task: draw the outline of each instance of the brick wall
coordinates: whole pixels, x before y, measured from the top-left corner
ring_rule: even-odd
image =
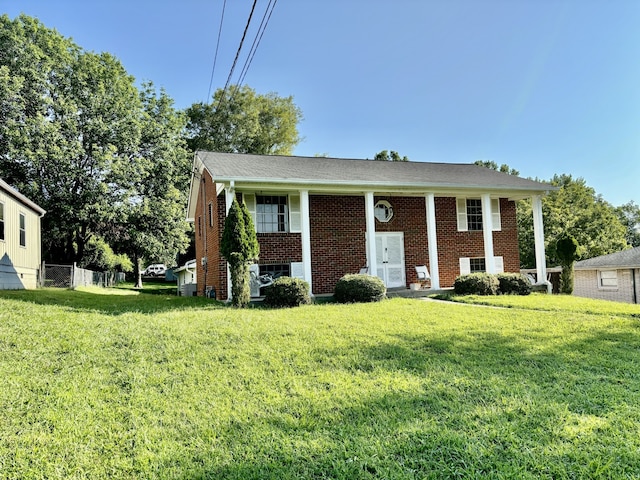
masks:
[[[206,286],[213,286],[216,291],[217,298],[226,298],[226,262],[220,257],[220,237],[223,229],[225,212],[225,197],[223,193],[220,197],[216,197],[216,186],[208,172],[205,170],[201,179],[195,215],[195,233],[197,289],[198,295],[204,295]],[[204,256],[208,259],[206,265],[202,265],[201,260]],[[212,222],[209,215],[210,207],[213,214]]]
[[[428,245],[426,219],[426,202],[424,197],[376,197],[373,201],[386,200],[392,206],[394,214],[389,222],[383,222],[375,221],[377,232],[404,232],[405,275],[407,287],[410,283],[417,282],[415,265],[426,265],[429,270]]]
[[[349,196],[309,195],[310,211],[310,222],[313,290],[315,294],[331,293],[336,283],[345,273],[358,273],[361,268],[366,265],[366,252],[365,241],[366,237],[365,202],[364,196]]]
[[[574,278],[574,296],[630,303],[634,303],[634,294],[633,290],[634,284],[632,270],[628,269],[617,269],[617,278],[618,284],[617,288],[599,288],[598,269],[586,270],[576,270]],[[636,299],[640,302],[640,269],[635,269],[635,273]]]
[[[438,256],[440,281],[441,287],[451,287],[460,272],[459,257],[485,257],[483,231],[472,231],[458,232],[457,223],[456,198],[452,197],[437,197],[435,200],[436,232],[438,244]],[[520,265],[517,236],[516,209],[515,202],[502,198],[500,202],[501,216],[501,231],[493,231],[494,255],[503,257],[504,267],[504,272],[519,272]]]
[[[336,282],[345,274],[358,272],[366,263],[366,225],[364,196],[309,195],[313,290],[315,294],[331,293]],[[223,230],[226,209],[224,192],[216,198],[215,185],[205,170],[199,194],[195,220],[198,294],[202,295],[207,284],[215,287],[218,299],[227,299],[227,272],[226,263],[219,253],[219,239]],[[484,257],[483,231],[457,232],[456,199],[452,197],[436,197],[435,201],[436,225],[438,244],[440,283],[442,287],[450,287],[459,273],[459,257]],[[406,284],[416,281],[415,265],[429,265],[425,198],[420,197],[376,196],[375,201],[384,199],[390,203],[394,211],[394,217],[386,224],[375,220],[377,232],[404,232]],[[515,203],[501,198],[501,231],[493,232],[495,256],[503,256],[505,271],[519,272],[519,261]],[[258,235],[261,251],[260,264],[302,262],[301,237],[300,233],[264,233]],[[212,227],[208,222],[208,203],[218,215]],[[199,261],[205,255],[208,259],[206,271]]]

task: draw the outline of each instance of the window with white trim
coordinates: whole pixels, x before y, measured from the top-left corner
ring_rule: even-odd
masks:
[[[26,247],[26,218],[24,213],[19,213],[19,245],[23,247]]]
[[[5,240],[5,229],[4,224],[5,226],[4,217],[4,203],[0,203],[0,240]]]
[[[301,199],[299,194],[279,195],[266,195],[250,193],[243,193],[242,197],[253,220],[257,233],[275,233],[300,232],[302,224],[301,205]]]
[[[468,198],[460,197],[456,199],[456,207],[458,231],[483,231],[482,202],[480,198]],[[501,231],[500,199],[491,199],[491,209],[492,231]]]
[[[467,257],[460,257],[459,260],[460,271],[460,275],[463,275],[473,273],[486,272],[486,261],[484,257],[475,257],[471,258]],[[504,273],[504,261],[502,256],[494,256],[494,264],[496,273]]]
[[[618,286],[617,270],[599,270],[598,273],[598,284],[599,288],[607,289],[610,288],[617,288]]]
[[[256,195],[256,205],[257,231],[260,233],[288,232],[288,213],[287,196],[281,195]]]

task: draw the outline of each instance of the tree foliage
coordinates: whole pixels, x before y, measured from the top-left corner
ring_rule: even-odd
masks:
[[[376,153],[373,159],[377,161],[405,161],[403,162],[409,161],[408,157],[406,156],[401,157],[398,152],[391,150],[392,151],[383,150],[380,152]]]
[[[257,260],[259,253],[259,245],[251,216],[245,204],[241,204],[234,198],[225,221],[224,228],[221,240],[220,251],[229,264],[230,268],[232,287],[232,304],[237,307],[245,307],[250,301],[249,277],[249,265]]]
[[[37,20],[24,15],[11,20],[5,14],[0,19],[0,176],[47,210],[42,223],[44,260],[87,263],[84,259],[88,242],[97,237],[129,254],[137,242],[136,235],[155,238],[156,247],[139,249],[142,255],[173,254],[182,243],[186,226],[175,228],[176,220],[184,216],[185,195],[178,191],[184,188],[186,165],[188,157],[176,138],[184,129],[185,121],[165,105],[171,101],[164,94],[157,98],[149,92],[150,85],[141,95],[132,78],[116,58],[107,53],[86,52],[69,39],[46,27]],[[144,220],[134,214],[143,209],[153,212]],[[123,238],[122,231],[130,234],[126,241],[117,242]],[[170,129],[162,123],[173,122]]]
[[[554,175],[549,183],[560,188],[542,198],[542,204],[547,260],[548,265],[559,265],[561,262],[554,247],[559,239],[568,234],[578,241],[577,260],[589,258],[619,251],[627,248],[626,230],[616,213],[616,209],[599,195],[581,178],[574,179],[571,175]],[[518,203],[518,223],[521,263],[525,267],[534,267],[535,263],[532,205],[528,199]]]
[[[559,188],[542,197],[542,205],[547,265],[554,266],[561,264],[555,247],[559,239],[567,235],[574,237],[578,243],[576,261],[623,250],[637,240],[634,234],[639,233],[633,228],[640,220],[640,207],[631,202],[616,209],[588,186],[583,178],[574,178],[570,175],[560,174],[553,177],[549,183]],[[535,268],[535,247],[531,199],[517,201],[517,218],[520,261],[522,268]],[[495,162],[478,160],[475,164],[514,175],[518,175],[518,171],[505,164],[498,166]]]
[[[563,234],[557,241],[555,247],[556,256],[559,260],[562,267],[562,272],[560,278],[560,293],[571,294],[573,293],[574,280],[574,264],[578,256],[577,253],[579,248],[579,244],[574,237],[568,234]]]
[[[519,175],[519,171],[513,168],[506,164],[502,164],[499,166],[495,161],[489,161],[477,160],[473,164],[481,166],[512,175],[517,176]]]
[[[291,155],[295,147],[301,140],[296,126],[302,118],[301,110],[293,103],[293,97],[279,97],[276,93],[258,94],[248,86],[220,89],[215,92],[211,103],[196,103],[187,109],[188,123],[187,127],[188,145],[192,151],[201,150],[234,153],[268,154]]]
[[[630,247],[636,247],[640,246],[640,205],[637,205],[635,202],[631,201],[616,208],[616,213],[621,222],[626,227],[626,239]]]

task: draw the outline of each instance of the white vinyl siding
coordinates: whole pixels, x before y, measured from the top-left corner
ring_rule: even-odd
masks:
[[[481,225],[482,223],[481,216],[478,220],[478,211],[480,210],[479,199],[476,199],[461,197],[456,198],[457,220],[457,227],[458,231],[467,231],[471,230],[482,231],[478,228],[471,228],[471,225],[477,225],[479,219]],[[501,231],[501,224],[500,199],[491,199],[492,231]],[[473,205],[470,207],[470,200]]]

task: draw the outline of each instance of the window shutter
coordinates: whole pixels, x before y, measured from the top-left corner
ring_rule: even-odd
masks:
[[[298,278],[303,280],[307,280],[304,277],[304,266],[303,262],[292,262],[290,268],[290,273],[292,278]]]
[[[504,266],[503,257],[501,256],[495,256],[494,259],[494,264],[496,273],[504,273]]]
[[[289,203],[289,222],[290,232],[301,232],[301,208],[300,195],[296,194],[291,194],[288,199]]]
[[[456,198],[457,214],[457,223],[458,231],[468,231],[467,218],[466,198]]]
[[[245,204],[252,218],[256,231],[259,231],[258,228],[256,210],[256,198],[255,194],[243,193],[243,199]]]
[[[460,271],[460,275],[464,275],[469,274],[471,273],[470,260],[470,258],[466,257],[460,257],[459,259]]]
[[[501,229],[500,201],[499,199],[491,199],[492,228],[493,231],[500,231]]]

